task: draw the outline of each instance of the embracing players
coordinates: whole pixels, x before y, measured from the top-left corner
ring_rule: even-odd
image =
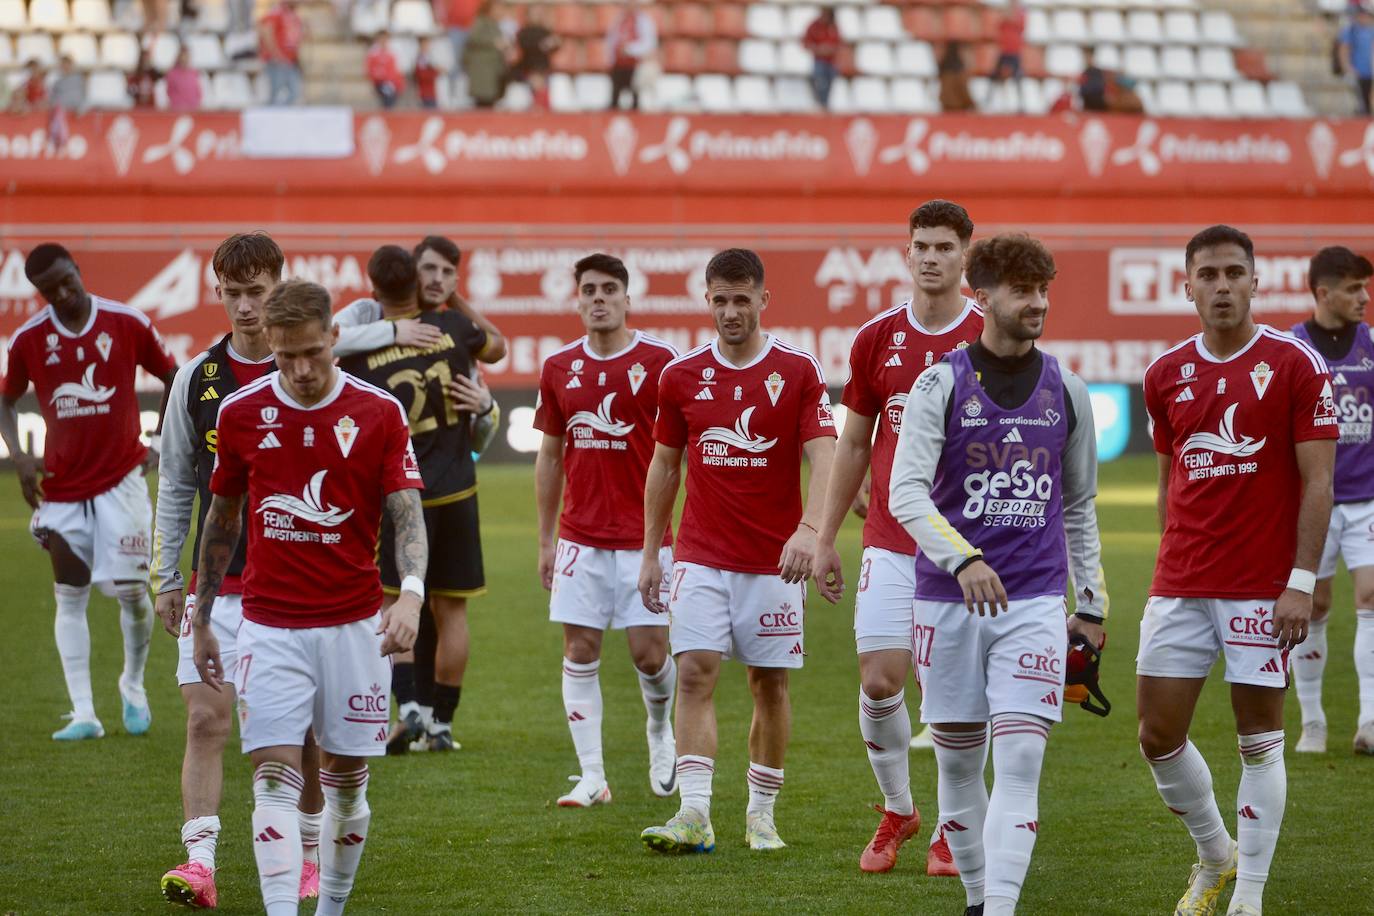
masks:
[[[1334,503],[1313,597],[1313,615],[1305,642],[1289,657],[1302,714],[1302,732],[1295,751],[1325,753],[1328,729],[1321,700],[1322,680],[1327,658],[1327,617],[1332,599],[1332,583],[1338,556],[1344,558],[1354,583],[1356,623],[1354,658],[1359,687],[1359,710],[1353,748],[1357,753],[1374,754],[1374,440],[1370,439],[1374,416],[1374,331],[1363,321],[1369,298],[1367,285],[1374,271],[1370,261],[1345,247],[1327,247],[1311,258],[1308,283],[1315,300],[1315,315],[1292,329],[1293,334],[1319,351],[1328,365],[1340,423],[1333,489]]]
[[[1049,730],[1061,717],[1069,637],[1083,637],[1100,648],[1105,607],[1095,506],[1097,443],[1086,384],[1033,344],[1043,334],[1055,261],[1042,244],[1025,235],[1001,235],[972,245],[965,270],[986,322],[977,343],[951,352],[919,377],[907,401],[891,473],[890,511],[917,543],[913,649],[922,691],[922,720],[933,728],[942,829],[965,887],[968,913],[1005,916],[1015,911],[1038,832],[1038,786]],[[984,783],[989,726],[995,777],[990,799]],[[1070,573],[1075,584],[1076,614],[1066,620],[1065,598]]]
[[[49,305],[22,325],[11,339],[3,396],[0,400],[0,433],[14,461],[25,500],[34,510],[30,532],[49,553],[54,575],[56,607],[55,636],[72,707],[69,723],[51,736],[58,741],[101,738],[105,731],[95,712],[90,676],[90,636],[86,613],[92,583],[119,601],[125,663],[119,681],[124,729],[131,735],[145,734],[152,722],[143,682],[153,620],[147,585],[150,555],[152,513],[144,473],[156,465],[157,453],[141,444],[139,407],[134,385],[139,367],[170,386],[176,367],[157,332],[142,312],[88,293],[72,256],[60,244],[37,245],[25,262],[25,275]],[[25,452],[18,432],[16,402],[33,383],[47,431],[42,461]]]
[[[243,574],[242,615],[233,682],[238,698],[241,742],[254,764],[253,844],[267,916],[296,914],[302,859],[298,809],[302,788],[302,743],[312,727],[321,751],[320,777],[325,803],[321,834],[319,915],[336,916],[344,911],[368,832],[367,757],[385,753],[391,654],[414,643],[428,554],[419,493],[422,482],[401,406],[392,396],[335,368],[329,295],[321,286],[293,279],[274,288],[263,308],[263,322],[279,371],[248,384],[224,400],[218,416],[216,460],[209,486],[213,496],[202,526],[193,632],[195,665],[205,685],[222,690],[227,675],[211,620],[215,601],[239,544],[247,503],[248,561]],[[402,576],[401,596],[385,612],[375,558],[377,532],[384,514],[394,528],[395,563]]]
[[[602,752],[603,705],[598,673],[605,630],[624,628],[646,711],[650,787],[657,796],[670,796],[676,788],[676,753],[671,721],[676,669],[668,650],[667,619],[648,610],[638,594],[640,551],[644,541],[644,482],[652,451],[660,372],[678,354],[670,345],[627,327],[629,273],[620,258],[594,253],[574,265],[579,314],[588,334],[549,357],[543,364],[534,426],[544,433],[536,463],[536,493],[540,532],[539,572],[543,587],[551,590],[550,619],[562,624],[564,640],[562,691],[568,723],[581,768],[576,787],[557,801],[561,807],[583,807],[611,801]],[[665,528],[659,554],[664,571],[672,569],[671,528]]]
[[[1158,511],[1163,532],[1149,599],[1141,624],[1137,694],[1140,745],[1165,805],[1182,819],[1197,846],[1198,860],[1175,912],[1181,916],[1211,916],[1227,881],[1237,878],[1228,914],[1258,916],[1286,802],[1283,715],[1287,655],[1306,639],[1317,570],[1331,512],[1338,416],[1324,362],[1306,343],[1253,321],[1249,306],[1257,285],[1252,241],[1243,232],[1220,224],[1200,231],[1186,246],[1187,293],[1200,317],[1203,331],[1161,355],[1145,372],[1144,389],[1159,465]],[[1197,698],[1218,655],[1224,655],[1242,766],[1237,799],[1237,841],[1231,839],[1214,799],[1210,769],[1188,734]]]
[[[818,558],[814,573],[819,593],[833,604],[841,598],[844,583],[835,538],[871,464],[872,478],[854,619],[861,680],[859,703],[860,732],[885,802],[879,827],[859,859],[862,871],[885,872],[895,865],[899,847],[918,830],[921,822],[911,796],[908,760],[911,726],[903,691],[912,665],[911,644],[916,544],[889,511],[888,492],[893,456],[909,391],[918,376],[946,353],[975,341],[983,328],[982,310],[960,293],[964,255],[975,226],[962,206],[936,199],[919,206],[909,217],[907,257],[914,287],[911,301],[881,314],[859,329],[850,354],[850,376],[842,397],[848,413],[838,441],[818,537]],[[928,874],[955,874],[947,845],[935,829],[927,863]]]
[[[805,582],[811,572],[817,525],[834,447],[834,422],[821,368],[814,357],[761,330],[760,317],[769,304],[762,263],[753,251],[731,248],[714,256],[705,268],[706,296],[719,337],[668,364],[660,379],[654,453],[645,485],[645,526],[639,590],[645,606],[657,612],[670,611],[670,641],[678,668],[676,724],[680,811],[664,825],[644,829],[642,839],[649,848],[663,852],[711,852],[715,841],[709,813],[717,735],[713,695],[723,658],[731,655],[745,664],[755,709],[750,731],[746,839],[752,850],[783,848],[774,823],[773,806],[781,787],[791,720],[787,670],[802,667]],[[683,450],[687,452],[687,497],[678,537],[666,608],[660,596],[663,575],[660,554],[680,483]],[[803,453],[813,468],[804,515],[799,486]]]

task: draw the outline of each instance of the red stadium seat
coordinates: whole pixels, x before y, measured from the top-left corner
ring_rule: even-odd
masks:
[[[836,59],[836,66],[839,73],[846,77],[852,77],[856,75],[857,71],[855,64],[855,56],[852,44],[844,43],[840,47]]]
[[[1268,67],[1263,52],[1257,49],[1247,48],[1236,48],[1233,52],[1236,68],[1245,79],[1267,82],[1273,78],[1272,74]]]
[[[670,39],[663,44],[662,65],[666,72],[681,73],[694,75],[702,71],[702,42],[690,39]]]
[[[614,4],[603,4],[595,7],[594,22],[597,36],[604,36],[617,20],[623,8],[622,6]]]
[[[968,43],[980,41],[984,36],[984,31],[982,17],[975,11],[967,7],[950,6],[946,9],[944,18],[945,36],[949,39]]]
[[[999,54],[999,48],[995,42],[986,41],[975,44],[974,53],[973,73],[977,75],[990,75],[994,70]]]
[[[584,69],[590,72],[605,72],[609,70],[610,64],[607,54],[605,42],[599,38],[587,40],[584,45],[585,62]]]
[[[708,8],[697,3],[685,3],[672,9],[672,33],[678,37],[703,38],[712,38],[714,26],[713,18]]]
[[[704,68],[705,72],[732,75],[739,73],[737,42],[724,39],[711,40],[706,44]]]
[[[553,10],[553,18],[552,31],[561,36],[574,37],[588,36],[594,34],[595,26],[591,17],[589,8],[581,4],[557,4]]]
[[[1045,50],[1042,46],[1026,44],[1023,49],[1021,57],[1023,75],[1035,78],[1043,78],[1047,75],[1045,65]]]
[[[572,73],[580,72],[584,69],[585,63],[584,45],[582,41],[570,37],[563,39],[562,44],[552,57],[552,69],[557,72]]]
[[[921,40],[932,42],[941,40],[944,36],[944,23],[939,13],[930,7],[918,6],[911,6],[903,11],[903,22],[908,32],[914,37]]]
[[[722,3],[715,6],[714,13],[714,24],[715,36],[722,38],[741,39],[747,36],[745,7],[734,3]]]

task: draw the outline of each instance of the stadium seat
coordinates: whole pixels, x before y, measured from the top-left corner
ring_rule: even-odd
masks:
[[[799,39],[804,35],[807,29],[818,17],[819,11],[817,7],[809,5],[789,5],[785,10],[788,22],[788,34]]]
[[[1159,83],[1156,95],[1156,113],[1164,116],[1187,117],[1192,117],[1196,115],[1197,111],[1192,92],[1188,84],[1183,82],[1169,80]]]
[[[815,110],[816,104],[809,80],[785,76],[775,80],[774,87],[775,101],[778,111],[788,113],[801,113]]]
[[[780,44],[778,51],[777,70],[780,74],[796,76],[807,76],[812,72],[813,66],[812,56],[798,41],[787,41]]]
[[[396,61],[399,71],[406,77],[413,73],[418,53],[418,41],[413,35],[390,35],[389,44]]]
[[[1243,48],[1236,48],[1232,51],[1233,63],[1240,75],[1245,79],[1266,82],[1272,78],[1263,52],[1257,49]]]
[[[654,84],[652,92],[641,94],[641,108],[649,112],[682,110],[690,107],[694,104],[693,85],[692,77],[682,74],[667,73],[662,75]]]
[[[71,22],[73,28],[89,32],[101,32],[109,30],[112,26],[108,0],[73,0],[71,8]],[[0,23],[0,28],[5,27]]]
[[[714,31],[713,19],[708,9],[697,3],[685,3],[671,7],[671,30],[676,36],[703,39],[711,37]]]
[[[931,91],[928,81],[906,77],[893,79],[889,84],[891,109],[894,113],[911,114],[931,114],[938,113],[940,109],[937,93]]]
[[[593,22],[594,30],[593,37],[602,39],[617,20],[622,7],[615,4],[604,4],[593,7]],[[667,19],[662,14],[661,8],[650,5],[649,10],[650,14],[654,17],[656,25],[661,31],[666,27]],[[516,4],[512,7],[516,9],[522,8],[523,4]]]
[[[1093,50],[1093,61],[1100,69],[1118,71],[1122,69],[1122,57],[1121,50],[1118,46],[1111,44],[1097,45]]]
[[[895,63],[896,71],[899,75],[929,78],[937,77],[938,69],[933,47],[927,41],[904,41],[897,46]]]
[[[942,41],[946,36],[946,22],[941,10],[929,6],[918,5],[905,7],[902,12],[903,27],[908,35],[925,41]],[[961,7],[949,7],[944,10],[945,14]]]
[[[231,17],[229,8],[226,0],[199,0],[197,5],[198,9],[195,22],[197,30],[221,34],[229,32],[231,27]]]
[[[747,8],[736,3],[722,3],[715,6],[713,11],[714,21],[714,32],[719,37],[742,39],[748,36],[747,19]]]
[[[69,26],[70,19],[67,0],[31,0],[29,7],[28,24],[30,29],[50,32],[65,31]],[[17,5],[19,0],[10,0],[10,5]]]
[[[699,42],[683,39],[669,39],[662,44],[660,53],[662,66],[666,72],[693,74],[701,70],[702,56],[702,47]]]
[[[1198,74],[1196,58],[1192,48],[1178,45],[1166,45],[1160,51],[1160,69],[1165,77],[1177,80],[1194,80]]]
[[[574,87],[579,106],[582,110],[601,111],[609,108],[611,101],[611,88],[609,76],[604,73],[582,73],[574,76]]]
[[[1026,25],[1024,36],[1026,41],[1035,44],[1046,44],[1054,40],[1054,36],[1049,14],[1045,10],[1035,9],[1026,10]]]
[[[16,66],[18,62],[15,60],[13,46],[8,35],[0,32],[0,70],[2,70]],[[0,78],[3,78],[6,74],[0,73]]]
[[[519,81],[511,81],[507,86],[504,95],[496,107],[500,110],[515,112],[526,112],[533,108],[533,92],[526,83]]]
[[[856,110],[854,105],[850,88],[850,81],[846,78],[841,77],[836,79],[832,85],[828,107],[830,112],[836,114],[853,114]]]
[[[883,5],[876,5],[865,8],[863,15],[863,33],[868,40],[897,41],[907,37],[901,19],[900,11],[893,6]]]
[[[1093,41],[1100,42],[1120,43],[1125,41],[1126,35],[1125,22],[1121,13],[1115,10],[1101,9],[1096,9],[1092,12],[1089,24],[1089,31]]]
[[[46,67],[52,67],[56,61],[56,53],[52,36],[46,32],[20,34],[16,37],[15,46],[15,59],[22,64],[37,60]]]
[[[562,40],[560,46],[551,59],[552,71],[565,74],[580,72],[585,69],[585,63],[584,42],[575,38],[567,37]],[[440,42],[447,45],[449,42]],[[665,56],[667,47],[665,44]]]
[[[1194,100],[1196,104],[1197,112],[1200,116],[1211,118],[1225,118],[1234,116],[1229,96],[1223,84],[1214,82],[1199,82],[1194,85]]]
[[[716,73],[707,73],[696,76],[694,84],[696,96],[704,113],[727,114],[737,112],[732,83],[729,77]]]
[[[127,80],[123,73],[113,70],[97,70],[90,74],[87,81],[87,104],[90,108],[101,109],[127,109],[133,105],[127,90]]]
[[[203,102],[207,103],[207,107],[229,110],[238,110],[254,105],[254,90],[247,74],[237,71],[221,71],[210,76],[210,89],[204,96]]]
[[[574,112],[579,110],[578,102],[573,83],[573,77],[566,73],[555,72],[550,75],[549,87],[550,91],[550,105],[553,110],[563,112]]]
[[[139,45],[136,36],[126,32],[112,32],[103,36],[100,42],[100,67],[132,71],[137,65],[139,54]]]
[[[1058,42],[1083,44],[1089,42],[1089,35],[1087,19],[1082,11],[1077,9],[1060,9],[1055,11],[1052,22],[1054,41]]]
[[[400,34],[428,35],[435,34],[438,30],[435,23],[433,7],[428,0],[397,0],[391,11],[391,31]]]
[[[1067,78],[1076,78],[1081,75],[1085,67],[1085,59],[1082,49],[1076,45],[1062,44],[1050,45],[1046,50],[1045,63],[1045,70],[1049,75]]]
[[[1159,44],[1163,39],[1162,24],[1157,13],[1144,10],[1133,10],[1127,14],[1126,24],[1127,33],[1131,41],[1152,44]]]
[[[57,45],[57,52],[59,56],[70,56],[78,69],[87,70],[94,68],[98,61],[98,48],[95,36],[86,33],[70,32],[61,36]]]
[[[355,0],[350,17],[350,26],[353,33],[358,36],[369,38],[388,27],[389,15],[387,0]]]
[[[1170,11],[1164,14],[1163,29],[1165,38],[1168,42],[1182,44],[1195,45],[1201,41],[1197,16],[1190,12],[1180,11]]]
[[[595,35],[595,25],[590,7],[580,3],[565,3],[553,5],[552,31],[561,36],[568,37],[589,37]]]
[[[1222,11],[1209,11],[1201,14],[1200,23],[1201,40],[1206,43],[1234,46],[1243,43],[1230,13]]]
[[[597,37],[584,42],[584,60],[583,71],[605,73],[609,70],[609,63],[605,42]]]
[[[778,70],[778,58],[776,46],[772,41],[756,39],[747,39],[740,42],[738,48],[738,56],[739,68],[743,73],[772,74]]]
[[[0,3],[0,31],[9,32],[17,32],[24,31],[27,27],[27,23],[23,3]]]
[[[1240,78],[1231,49],[1222,47],[1204,47],[1198,51],[1198,70],[1201,77],[1211,80],[1227,82]]]
[[[704,67],[704,72],[733,75],[739,72],[738,52],[736,43],[728,40],[717,40],[706,43]]]
[[[736,105],[739,110],[746,113],[762,114],[776,112],[776,107],[771,80],[764,76],[752,75],[738,76],[734,81],[734,90]]]
[[[884,42],[862,42],[855,48],[855,62],[858,72],[871,75],[880,76],[892,75],[897,70],[891,44]]]
[[[191,66],[198,70],[211,71],[227,68],[228,63],[219,38],[215,35],[206,33],[192,33],[186,37],[186,46],[188,51]]]
[[[173,67],[180,48],[180,42],[175,34],[168,32],[159,33],[152,38],[150,49],[150,61],[155,70],[165,72]]]
[[[855,6],[844,5],[836,8],[836,22],[842,38],[846,42],[856,42],[864,38],[862,14]]]
[[[1138,79],[1154,79],[1159,77],[1160,69],[1158,57],[1154,48],[1142,45],[1132,45],[1124,49],[1122,61],[1122,70],[1131,77]]]
[[[942,38],[953,41],[972,42],[983,40],[986,34],[983,18],[974,10],[964,6],[950,6],[945,8],[942,28],[933,33],[925,34],[912,33],[914,37],[928,41],[938,40]]]
[[[887,80],[874,77],[857,77],[850,83],[854,110],[874,114],[889,114],[892,108]]]
[[[1275,116],[1300,118],[1309,117],[1311,113],[1297,84],[1293,82],[1278,80],[1270,83],[1267,88],[1267,93],[1270,112]]]
[[[1053,97],[1047,97],[1040,80],[1028,77],[1020,80],[1019,84],[1021,113],[1038,116],[1046,113],[1053,101]],[[1058,80],[1054,80],[1057,85]]]
[[[443,37],[429,42],[429,53],[432,64],[440,71],[446,73],[453,72],[457,65],[454,59],[452,44]]]
[[[1231,85],[1231,106],[1236,116],[1241,117],[1266,117],[1269,113],[1268,104],[1262,83],[1250,80],[1244,80]]]
[[[792,33],[783,7],[769,3],[752,3],[746,9],[746,30],[749,36],[777,41],[791,37]]]

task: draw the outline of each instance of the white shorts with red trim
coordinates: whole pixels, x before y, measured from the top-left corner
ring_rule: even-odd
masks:
[[[591,547],[560,538],[557,543],[550,606],[550,621],[602,630],[641,626],[668,626],[667,614],[657,614],[645,608],[638,589],[638,581],[642,557],[641,550],[614,550]],[[660,589],[660,599],[665,596],[673,561],[671,549],[663,546],[658,555],[664,574]]]
[[[910,651],[915,587],[915,557],[875,547],[868,547],[863,551],[856,594],[854,625],[858,654],[891,649]]]
[[[381,612],[369,618],[337,626],[293,629],[266,626],[244,619],[238,634],[238,660],[233,682],[238,693],[239,726],[243,753],[270,746],[302,746],[307,730],[313,727],[318,746],[328,753],[344,756],[376,756],[384,754],[388,727],[391,661],[380,654],[382,638],[377,632]]]
[[[1352,570],[1360,567],[1374,565],[1374,500],[1364,502],[1333,505],[1326,539],[1318,571],[1318,578],[1325,579],[1334,576],[1337,568],[1337,557],[1343,557],[1347,568]]]
[[[239,629],[242,622],[242,594],[229,594],[217,597],[214,601],[211,618],[211,631],[218,641],[221,662],[224,670],[232,675],[236,670],[238,655],[237,642]],[[178,662],[176,672],[178,686],[202,683],[194,662],[194,646],[191,626],[196,602],[195,594],[186,594],[185,610],[178,639]]]
[[[1287,686],[1286,653],[1278,650],[1273,632],[1273,601],[1261,599],[1221,599],[1152,596],[1148,600],[1141,623],[1141,632],[1136,673],[1141,676],[1184,678],[1206,678],[1219,655],[1225,658],[1225,680],[1232,683],[1281,688]]]
[[[779,576],[736,572],[679,561],[673,567],[669,593],[670,641],[673,654],[696,650],[717,651],[755,668],[801,668],[804,660],[804,613],[805,583],[786,583]]]
[[[1011,600],[1008,609],[994,617],[971,614],[962,602],[914,601],[913,650],[917,675],[922,688],[921,720],[928,724],[981,722],[1003,713],[1025,713],[1054,722],[1061,720],[1065,659],[1068,642],[1065,601],[1059,595]]]
[[[140,468],[136,467],[112,488],[88,500],[75,502],[44,501],[33,513],[30,524],[31,535],[46,550],[48,534],[59,535],[90,571],[92,583],[107,595],[114,596],[114,582],[147,582],[151,553],[152,512],[146,481]]]

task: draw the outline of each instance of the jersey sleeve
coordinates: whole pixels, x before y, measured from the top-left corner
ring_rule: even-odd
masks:
[[[183,546],[190,530],[197,488],[196,449],[192,420],[187,409],[189,380],[204,362],[203,356],[180,368],[174,379],[163,419],[156,507],[151,584],[155,593],[185,588],[178,567]]]
[[[882,411],[882,400],[871,385],[872,374],[869,368],[872,337],[861,330],[851,349],[849,360],[849,378],[843,390],[841,400],[845,407],[867,417],[877,417]]]
[[[656,441],[672,448],[684,448],[688,441],[688,427],[671,377],[666,368],[660,376],[658,392],[658,412],[654,428],[654,437]]]
[[[417,459],[414,452],[407,423],[398,402],[393,402],[396,409],[386,412],[387,421],[385,426],[386,436],[383,460],[383,493],[388,494],[404,489],[423,489],[423,481]]]
[[[539,389],[533,426],[548,435],[562,436],[566,428],[566,418],[561,408],[554,385],[553,370],[547,360],[541,369]]]
[[[151,322],[144,324],[140,322],[138,326],[140,330],[139,354],[138,360],[140,365],[153,376],[162,379],[175,372],[177,367],[161,336]]]
[[[12,342],[8,354],[8,365],[4,379],[3,393],[6,400],[13,402],[18,400],[28,389],[30,382],[30,375],[26,364],[23,337]]]
[[[1174,435],[1167,414],[1167,408],[1159,394],[1156,380],[1158,374],[1147,373],[1144,380],[1143,393],[1147,414],[1151,424],[1153,441],[1156,452],[1165,455],[1172,455]]]
[[[1290,420],[1294,442],[1339,438],[1339,411],[1336,404],[1329,374],[1325,370],[1324,363],[1318,370],[1317,365],[1306,359],[1295,361],[1299,372],[1292,397]]]
[[[238,497],[246,493],[248,486],[248,466],[244,458],[247,448],[251,447],[237,418],[242,412],[231,404],[219,411],[217,422],[216,456],[209,487],[212,494],[227,497]]]
[[[799,439],[803,443],[815,438],[828,437],[835,438],[837,434],[828,391],[817,367],[814,373],[807,371],[805,376],[806,381],[802,389],[801,412],[799,419]]]

